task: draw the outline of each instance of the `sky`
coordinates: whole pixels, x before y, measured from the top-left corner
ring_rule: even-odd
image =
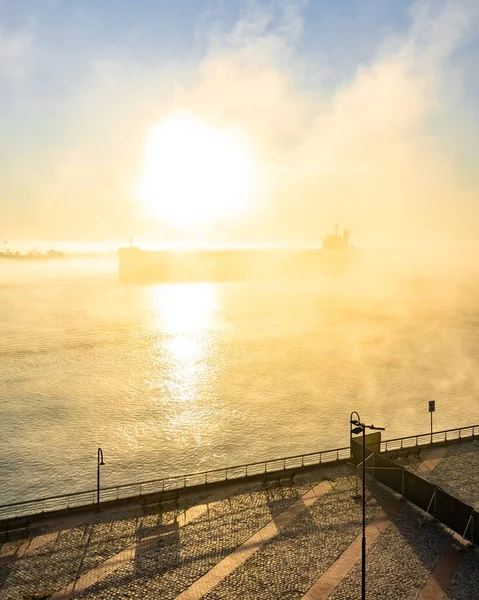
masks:
[[[180,238],[194,233],[152,218],[137,192],[145,163],[149,131],[169,116],[183,110],[214,131],[233,131],[245,141],[255,169],[255,184],[243,214],[217,220],[200,234],[233,241],[285,241],[314,243],[337,222],[355,230],[359,239],[448,241],[479,239],[479,166],[478,162],[479,118],[479,3],[475,0],[181,0],[0,0],[0,239],[101,240],[137,238]]]

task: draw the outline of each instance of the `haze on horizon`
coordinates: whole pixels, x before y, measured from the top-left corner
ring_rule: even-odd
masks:
[[[355,230],[362,241],[446,244],[456,240],[477,241],[479,174],[477,160],[479,77],[476,66],[479,55],[479,4],[471,0],[422,0],[394,3],[370,0],[316,1],[291,0],[211,2],[196,0],[175,4],[145,0],[133,4],[125,0],[103,2],[0,0],[0,162],[1,239],[103,240],[137,238],[171,240],[316,242],[336,221]]]

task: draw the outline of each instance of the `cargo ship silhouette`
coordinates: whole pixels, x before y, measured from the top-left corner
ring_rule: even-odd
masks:
[[[341,235],[337,224],[333,233],[322,238],[322,247],[303,249],[247,248],[198,249],[166,250],[145,250],[131,245],[119,249],[119,275],[122,282],[171,283],[209,281],[214,282],[243,281],[262,281],[310,277],[321,271],[342,272],[348,271],[358,260],[358,251],[350,242],[350,233],[346,228]]]

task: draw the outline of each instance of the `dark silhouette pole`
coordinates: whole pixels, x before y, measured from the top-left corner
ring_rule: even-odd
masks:
[[[352,446],[351,442],[353,434],[353,430],[352,426],[356,420],[360,423],[360,416],[358,412],[356,411],[352,411],[350,415],[350,443],[351,459],[352,457]],[[353,422],[353,417],[355,415],[356,418]]]
[[[433,443],[433,412],[435,412],[435,401],[433,400],[429,402],[430,424],[431,436],[431,442],[430,440],[431,446]]]
[[[366,459],[365,452],[365,432],[366,428],[373,430],[384,430],[385,428],[366,425],[360,421],[358,413],[354,411],[351,413],[350,426],[355,424],[355,428],[350,428],[350,436],[352,440],[352,434],[357,434],[362,433],[362,569],[361,592],[361,596],[362,600],[366,600],[366,506],[365,493],[366,489],[365,482],[366,469],[365,464]],[[351,416],[355,413],[358,417],[358,420],[353,420]]]
[[[366,600],[366,533],[365,529],[366,515],[365,484],[365,477],[366,473],[365,468],[365,428],[363,425],[362,430],[362,445],[363,443],[362,452],[362,593],[362,600]]]
[[[99,512],[100,508],[100,466],[104,465],[105,464],[103,460],[103,452],[101,448],[98,448],[97,459],[97,512]]]
[[[361,421],[359,413],[356,411],[352,411],[350,417],[350,456],[352,463],[353,461],[352,448],[353,426],[352,428],[353,422],[353,417],[355,414],[357,422]],[[356,481],[356,491],[354,496],[352,497],[355,499],[359,499],[358,486],[358,482],[357,467],[357,465],[355,469]]]

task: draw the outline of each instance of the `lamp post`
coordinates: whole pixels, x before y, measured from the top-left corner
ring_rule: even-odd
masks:
[[[97,512],[101,511],[100,510],[100,466],[102,466],[105,464],[103,460],[103,452],[101,448],[98,448],[97,459]]]
[[[360,416],[358,412],[356,411],[352,411],[350,415],[350,450],[352,447],[351,441],[354,432],[352,426],[356,421],[360,422]],[[353,415],[357,416],[355,420],[353,420]],[[352,449],[351,451],[351,460],[352,458]]]
[[[366,600],[366,512],[365,489],[365,477],[366,473],[365,462],[365,432],[366,428],[373,430],[384,430],[385,428],[372,425],[367,425],[361,422],[359,415],[355,410],[351,413],[350,424],[355,426],[354,428],[350,427],[350,436],[352,440],[352,434],[357,434],[362,433],[362,575],[361,596],[362,600]],[[353,414],[357,415],[358,419],[352,419]]]
[[[356,411],[352,411],[350,415],[350,459],[352,463],[353,461],[352,448],[353,426],[353,417],[355,414],[356,418],[355,420],[360,421],[360,416],[358,412]],[[356,488],[355,495],[352,497],[356,500],[359,499],[358,486],[358,481],[357,466],[356,464],[355,471]]]

